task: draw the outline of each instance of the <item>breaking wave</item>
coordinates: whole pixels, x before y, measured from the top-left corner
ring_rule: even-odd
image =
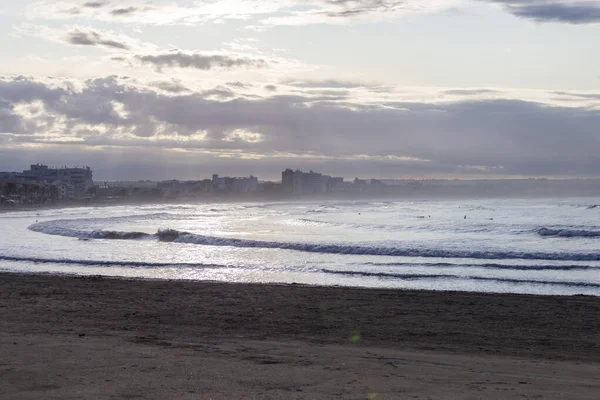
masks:
[[[500,259],[524,259],[570,261],[600,261],[600,253],[554,253],[507,251],[461,250],[453,250],[381,246],[356,245],[328,243],[305,243],[251,240],[247,239],[227,238],[195,234],[171,229],[163,229],[154,234],[149,234],[141,232],[126,232],[95,230],[91,231],[76,230],[69,226],[63,226],[55,221],[34,224],[28,228],[34,231],[48,234],[87,239],[115,239],[119,240],[154,239],[164,242],[171,242],[213,246],[225,246],[243,248],[257,248],[291,250],[314,253],[349,255],[395,256],[410,257],[443,258]]]
[[[583,230],[571,229],[562,229],[540,228],[537,232],[540,236],[547,237],[553,237],[576,238],[591,238],[600,237],[600,231]]]
[[[86,236],[81,239],[87,239],[85,238],[94,239],[112,239],[131,240],[149,238],[153,236],[153,235],[141,232],[131,232],[109,231],[93,231],[88,234],[87,238]]]
[[[369,262],[360,264],[363,265],[382,267],[392,267],[396,266],[401,267],[414,267],[437,268],[459,268],[463,269],[468,268],[480,269],[501,270],[532,271],[575,271],[600,270],[600,266],[580,265],[517,265],[492,263],[472,264],[464,264],[444,263],[445,262],[436,263],[380,263]]]

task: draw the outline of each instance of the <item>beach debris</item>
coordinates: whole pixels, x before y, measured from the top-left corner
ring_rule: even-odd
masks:
[[[360,332],[354,331],[355,332],[351,332],[349,336],[349,341],[352,343],[357,343],[361,340],[361,336]]]

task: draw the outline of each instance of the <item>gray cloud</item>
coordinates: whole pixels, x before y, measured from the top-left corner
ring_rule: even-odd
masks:
[[[131,7],[122,8],[118,8],[111,11],[110,12],[111,15],[118,16],[123,16],[130,15],[135,13],[140,10],[136,7],[130,6]]]
[[[86,2],[81,6],[88,8],[92,8],[96,9],[97,8],[101,8],[108,5],[111,2],[103,0],[98,0],[100,1],[90,1]]]
[[[123,50],[129,50],[130,46],[124,42],[107,36],[104,34],[91,29],[85,31],[81,29],[75,29],[75,30],[68,32],[65,38],[67,42],[75,45],[92,46],[101,46]]]
[[[200,94],[204,97],[215,97],[219,99],[227,99],[231,98],[235,96],[235,93],[230,90],[226,88],[220,87],[204,91]]]
[[[8,132],[18,134],[24,133],[26,130],[23,119],[19,116],[14,114],[13,109],[14,107],[9,103],[5,101],[0,101],[0,133],[4,133]]]
[[[0,100],[5,101],[3,109],[15,114],[13,107],[35,101],[43,101],[45,125],[49,129],[58,124],[66,134],[72,134],[89,146],[150,147],[178,148],[262,157],[261,165],[276,165],[266,159],[277,159],[281,163],[335,169],[341,165],[384,170],[391,173],[463,174],[466,166],[482,166],[477,171],[499,166],[503,174],[542,176],[600,176],[600,137],[596,128],[600,125],[600,111],[586,108],[563,107],[518,100],[486,100],[446,103],[390,102],[379,105],[341,104],[314,101],[314,97],[281,95],[252,100],[222,96],[217,100],[209,93],[162,94],[113,77],[86,81],[82,89],[77,91],[60,90],[26,79],[0,81]],[[30,117],[18,116],[31,126],[40,126],[39,116]],[[261,140],[243,141],[243,131],[260,134]],[[231,141],[227,135],[237,131],[239,140]],[[46,140],[45,131],[37,131],[41,136],[31,136]],[[171,132],[177,132],[178,138],[169,138]],[[66,151],[75,144],[60,147]],[[35,140],[25,136],[23,140]]]
[[[195,53],[186,53],[178,51],[154,55],[138,55],[134,57],[143,63],[152,65],[158,69],[169,67],[191,68],[203,70],[209,70],[217,68],[229,69],[237,67],[267,68],[267,62],[262,59],[253,59],[245,57],[237,57],[225,55],[206,55]]]
[[[159,81],[161,82],[156,82],[152,84],[154,86],[162,90],[172,93],[180,93],[189,91],[189,89],[180,83],[176,81]]]
[[[483,0],[489,2],[503,4],[506,10],[515,16],[541,22],[557,22],[573,24],[581,24],[600,23],[600,4],[596,1],[582,1],[560,0],[551,1],[543,0]]]
[[[229,82],[225,83],[229,86],[230,86],[238,88],[244,88],[248,86],[250,85],[248,85],[238,81],[234,82]]]
[[[324,0],[323,3],[329,9],[317,12],[331,18],[350,18],[368,14],[379,13],[390,13],[405,9],[415,9],[415,5],[405,0]]]

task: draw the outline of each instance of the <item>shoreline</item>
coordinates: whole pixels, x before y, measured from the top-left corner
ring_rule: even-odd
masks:
[[[600,300],[600,295],[580,294],[544,294],[513,292],[475,291],[419,289],[359,286],[314,284],[294,282],[235,282],[216,280],[205,280],[186,278],[166,278],[144,277],[134,277],[114,275],[105,275],[97,274],[89,275],[65,272],[27,271],[0,269],[0,277],[4,275],[16,275],[64,278],[69,278],[86,280],[101,280],[130,281],[134,282],[138,281],[160,283],[178,282],[189,283],[228,285],[253,285],[269,287],[298,287],[322,289],[348,289],[360,291],[397,291],[405,293],[456,294],[491,296],[519,296],[549,298],[591,298]]]
[[[600,388],[600,298],[589,296],[553,296],[464,292],[439,292],[296,285],[141,279],[0,272],[0,349],[0,399],[19,400],[78,398],[95,399],[242,399],[395,399],[402,398],[491,399],[534,398],[557,399],[596,399]]]
[[[94,208],[135,206],[172,205],[232,204],[237,203],[284,203],[293,202],[304,203],[330,201],[373,201],[408,202],[417,201],[421,202],[438,201],[463,201],[506,200],[557,200],[598,198],[598,194],[578,194],[574,195],[554,194],[526,195],[516,194],[503,196],[491,195],[469,196],[450,195],[434,197],[426,195],[395,194],[379,195],[362,195],[338,196],[334,195],[326,196],[304,196],[226,197],[207,197],[183,199],[135,200],[116,202],[98,202],[63,204],[35,207],[6,207],[0,208],[0,214],[7,213],[35,211],[57,210],[77,208]]]

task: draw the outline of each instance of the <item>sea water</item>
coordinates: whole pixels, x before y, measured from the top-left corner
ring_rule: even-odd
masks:
[[[572,295],[577,294],[600,295],[600,209],[594,199],[577,199],[442,201],[333,201],[254,203],[221,203],[178,205],[149,205],[73,208],[0,214],[0,269],[11,271],[170,279],[212,280],[234,282],[267,282],[388,288]]]

